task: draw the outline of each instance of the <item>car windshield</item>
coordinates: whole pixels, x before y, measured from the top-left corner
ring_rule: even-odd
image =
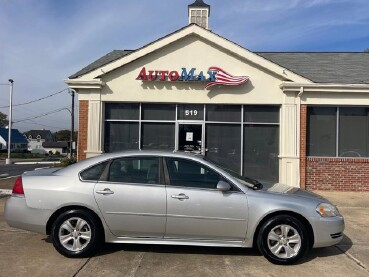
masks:
[[[204,160],[216,165],[228,173],[238,181],[242,184],[255,190],[259,190],[263,188],[263,187],[262,183],[254,179],[244,176],[241,175],[234,171],[224,167],[224,166],[217,163],[204,157]]]

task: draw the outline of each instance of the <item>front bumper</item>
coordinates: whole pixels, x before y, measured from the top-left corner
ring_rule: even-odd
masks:
[[[345,227],[344,218],[341,216],[334,217],[318,217],[310,218],[310,222],[311,222],[314,234],[314,241],[313,248],[326,247],[334,245],[340,242],[343,238],[343,232]]]
[[[52,212],[48,210],[38,209],[34,209],[27,206],[26,201],[24,197],[11,196],[6,202],[4,210],[4,216],[7,223],[12,227],[42,234],[46,234],[46,225],[49,218]]]

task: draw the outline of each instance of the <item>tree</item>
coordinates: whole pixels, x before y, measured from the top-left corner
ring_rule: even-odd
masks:
[[[70,137],[71,131],[66,129],[64,130],[60,130],[54,133],[54,138],[55,136],[56,141],[70,141]],[[75,132],[74,135],[74,141],[77,141],[77,132]]]
[[[0,113],[0,128],[4,128],[4,127],[8,126],[9,122],[7,118],[7,115],[1,112]]]

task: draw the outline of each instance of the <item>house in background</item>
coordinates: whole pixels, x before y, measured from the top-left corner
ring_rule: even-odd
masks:
[[[50,130],[31,130],[27,132],[25,132],[25,137],[27,138],[28,142],[28,150],[32,152],[33,153],[38,153],[43,154],[48,152],[43,147],[43,143],[46,142],[54,142],[55,140],[54,136],[53,135]]]
[[[28,146],[28,142],[22,134],[16,129],[11,129],[11,152],[22,152],[26,150]],[[8,129],[4,128],[0,128],[0,150],[7,150],[8,146]]]
[[[51,150],[52,154],[57,154],[57,151],[60,155],[65,156],[66,156],[68,152],[68,149],[69,145],[67,141],[61,141],[55,142],[57,141],[53,141],[49,142],[43,142],[42,147],[43,145],[43,149],[47,152],[45,153],[50,153]]]

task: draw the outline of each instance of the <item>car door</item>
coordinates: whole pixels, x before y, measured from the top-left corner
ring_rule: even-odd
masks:
[[[180,158],[166,158],[167,173],[169,176],[169,184],[167,187],[167,221],[165,238],[172,238],[197,240],[222,240],[241,241],[245,239],[247,226],[248,212],[247,197],[243,192],[234,187],[229,191],[223,192],[216,189],[217,185],[220,180],[226,181],[220,174],[199,162],[188,159]]]
[[[163,182],[161,159],[157,157],[125,157],[112,160],[109,167],[105,172],[105,180],[97,182],[94,189],[94,193],[96,201],[106,223],[113,234],[119,237],[153,237],[160,238],[164,237],[166,218],[166,191]]]

